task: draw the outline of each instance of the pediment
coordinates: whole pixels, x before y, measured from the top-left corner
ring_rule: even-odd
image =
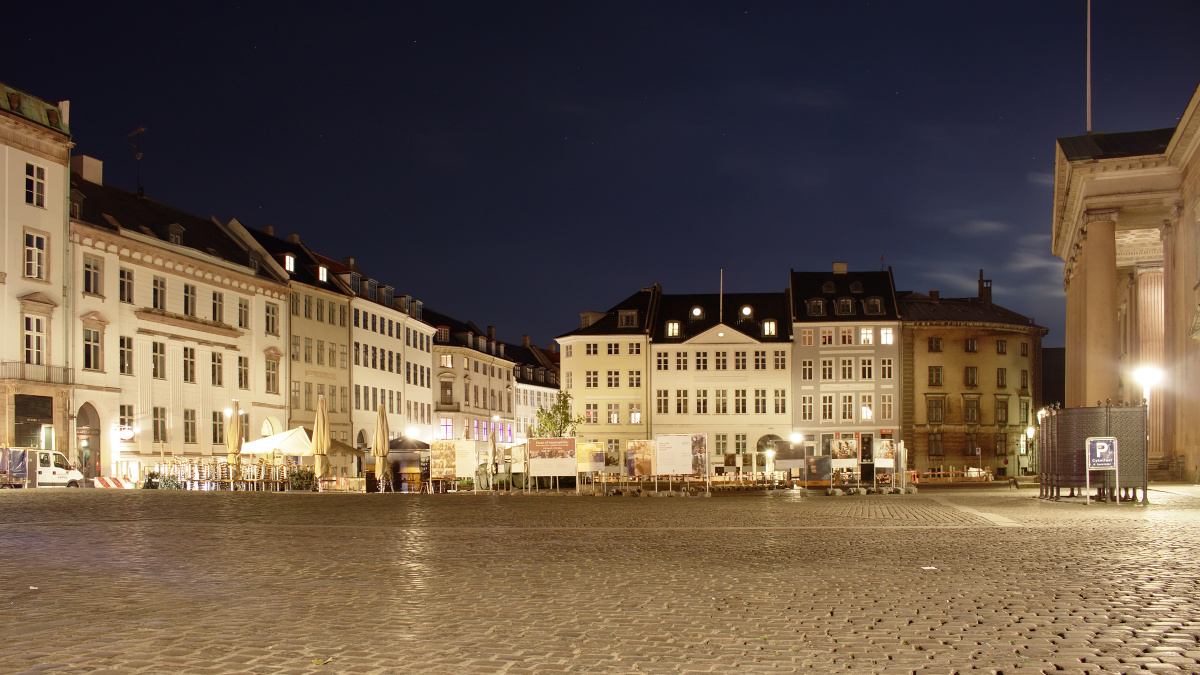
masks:
[[[41,292],[34,292],[18,297],[23,312],[50,315],[58,305],[55,301]]]
[[[92,311],[85,314],[80,317],[80,321],[86,324],[91,324],[108,325],[110,322],[102,315],[97,311]]]
[[[269,359],[275,359],[277,360],[283,358],[283,352],[275,346],[271,346],[264,350],[264,355]]]
[[[759,342],[740,331],[724,324],[718,324],[686,340],[683,344],[759,344]]]

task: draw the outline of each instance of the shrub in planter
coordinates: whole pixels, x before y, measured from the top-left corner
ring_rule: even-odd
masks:
[[[289,489],[295,491],[315,491],[317,488],[314,469],[310,467],[300,467],[289,474]]]
[[[141,489],[157,489],[159,484],[160,474],[154,471],[149,471],[146,475]]]
[[[180,480],[174,476],[170,475],[159,475],[157,487],[162,490],[169,489],[176,490],[180,490],[184,489],[184,486]]]

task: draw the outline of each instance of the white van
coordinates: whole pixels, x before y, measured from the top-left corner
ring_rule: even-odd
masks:
[[[76,488],[84,486],[84,478],[81,472],[74,468],[61,452],[36,449],[6,448],[0,450],[0,487],[69,487]]]

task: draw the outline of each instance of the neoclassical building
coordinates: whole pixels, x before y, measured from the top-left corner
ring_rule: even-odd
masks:
[[[1178,127],[1144,131],[1090,134],[1057,139],[1052,224],[1052,252],[1064,261],[1063,275],[1066,294],[1066,407],[1093,406],[1111,401],[1137,402],[1150,393],[1150,463],[1178,457],[1191,477],[1200,466],[1200,280],[1200,238],[1196,232],[1200,204],[1200,88],[1184,109]],[[1145,391],[1135,374],[1146,367],[1163,373],[1160,382]]]

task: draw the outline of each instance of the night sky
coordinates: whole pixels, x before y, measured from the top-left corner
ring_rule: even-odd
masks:
[[[789,270],[825,270],[837,259],[860,271],[892,265],[898,289],[974,296],[979,268],[994,281],[994,300],[1051,328],[1046,345],[1063,344],[1062,263],[1049,254],[1054,138],[1085,133],[1085,1],[973,2],[399,2],[380,12],[348,3],[321,10],[302,4],[143,3],[127,8],[19,3],[6,9],[0,80],[48,100],[70,99],[75,152],[103,159],[106,182],[134,191],[137,171],[128,133],[143,125],[141,173],[147,196],[193,213],[299,233],[308,246],[331,257],[353,256],[366,273],[446,314],[497,328],[499,338],[515,342],[528,333],[538,345],[577,327],[579,311],[604,309],[656,281],[669,293],[717,292],[721,267],[729,293],[785,289]],[[1200,81],[1200,1],[1093,1],[1093,127],[1098,132],[1174,127]]]

